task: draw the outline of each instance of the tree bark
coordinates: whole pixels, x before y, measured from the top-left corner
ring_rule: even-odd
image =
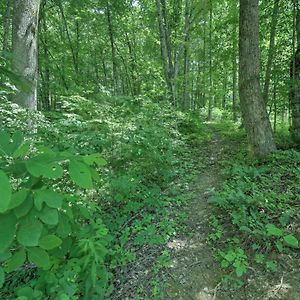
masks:
[[[171,50],[170,45],[170,41],[168,35],[167,26],[165,22],[166,17],[163,12],[163,8],[161,2],[161,0],[156,0],[156,6],[159,26],[160,38],[161,54],[163,62],[164,73],[166,82],[173,106],[174,105],[175,107],[176,103],[175,86],[172,77],[173,71],[172,56],[170,52]]]
[[[208,110],[208,114],[207,118],[209,122],[212,118],[212,112],[214,105],[213,85],[212,63],[212,29],[213,15],[213,11],[212,0],[210,0],[209,19],[209,97]]]
[[[238,101],[238,40],[237,27],[235,22],[233,25],[233,33],[232,38],[233,42],[232,57],[232,112],[233,122],[237,122]]]
[[[114,95],[118,94],[118,85],[119,87],[118,78],[117,67],[116,50],[114,36],[113,24],[112,21],[111,12],[108,3],[106,11],[107,17],[108,27],[108,31],[110,40],[111,48],[112,61],[113,81],[113,89]]]
[[[6,0],[5,13],[4,12],[3,25],[3,45],[2,43],[3,52],[5,52],[9,50],[9,37],[11,30],[11,3],[12,5],[11,0]]]
[[[190,70],[189,53],[189,38],[190,40],[189,33],[189,27],[190,23],[191,11],[189,0],[185,0],[185,15],[184,36],[184,74],[183,95],[183,106],[184,110],[188,110],[191,109],[190,97],[189,90],[189,74]]]
[[[14,3],[13,28],[13,68],[16,73],[21,76],[27,87],[22,90],[20,90],[14,95],[13,100],[22,106],[30,110],[37,110],[37,88],[38,66],[38,61],[37,57],[38,53],[37,49],[38,45],[37,37],[38,33],[38,19],[40,3],[40,0],[15,0]]]
[[[269,47],[268,58],[266,69],[265,80],[264,85],[263,96],[264,100],[267,104],[268,101],[269,95],[269,90],[271,77],[272,69],[273,59],[275,52],[275,41],[276,29],[278,20],[279,4],[280,0],[274,0],[274,5],[271,24],[270,39]]]
[[[239,49],[239,87],[242,115],[248,139],[250,154],[256,157],[263,157],[268,155],[276,150],[276,146],[274,140],[270,121],[268,117],[265,103],[262,94],[259,75],[260,69],[259,36],[259,8],[258,4],[259,0],[240,0],[240,26]]]
[[[300,144],[300,13],[299,2],[298,0],[294,0],[296,19],[295,26],[297,43],[297,47],[292,59],[291,66],[291,74],[292,84],[290,96],[290,104],[292,119],[292,123],[290,129],[292,137],[295,143]]]

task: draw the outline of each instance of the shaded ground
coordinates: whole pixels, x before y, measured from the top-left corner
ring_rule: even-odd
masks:
[[[277,273],[267,273],[263,270],[257,270],[251,269],[247,272],[246,285],[238,290],[231,290],[221,282],[224,272],[213,256],[212,247],[206,243],[206,236],[210,233],[209,218],[212,212],[207,200],[213,192],[221,186],[225,179],[222,173],[225,161],[233,160],[236,153],[241,151],[244,141],[239,137],[224,135],[214,125],[208,125],[212,139],[201,146],[199,150],[199,164],[190,167],[197,169],[198,176],[188,188],[188,192],[192,195],[191,199],[183,209],[187,217],[184,228],[175,238],[168,243],[166,249],[162,246],[154,247],[144,246],[136,251],[139,255],[136,261],[119,270],[116,286],[112,299],[117,300],[197,300],[225,300],[229,299],[240,300],[266,300],[271,299],[300,300],[300,260],[296,256],[282,255],[278,260],[280,265]],[[171,266],[157,273],[153,272],[158,257],[165,249],[171,253]],[[158,290],[163,290],[153,296],[153,286],[158,286]],[[143,289],[142,295],[136,297],[140,285]]]
[[[168,300],[174,299],[179,300],[192,299],[203,300],[216,299],[216,297],[222,275],[217,264],[214,259],[210,248],[206,242],[206,237],[209,230],[209,209],[207,201],[213,190],[219,186],[223,180],[221,173],[220,162],[226,148],[224,148],[224,142],[219,133],[214,132],[211,141],[204,146],[201,152],[206,161],[204,163],[205,167],[200,170],[198,178],[195,184],[191,188],[196,195],[190,202],[186,208],[187,217],[187,231],[169,243],[168,247],[172,250],[173,256],[172,264],[168,271],[169,278],[167,287],[162,298]]]
[[[300,300],[300,268],[299,257],[292,257],[288,255],[283,255],[279,258],[280,266],[277,273],[273,274],[267,273],[263,270],[250,270],[246,280],[247,284],[242,289],[236,290],[231,290],[227,288],[222,284],[221,280],[224,273],[214,258],[211,248],[206,242],[206,237],[209,231],[209,218],[211,211],[207,201],[213,191],[219,187],[225,179],[222,175],[222,161],[236,152],[241,146],[241,141],[227,137],[223,137],[216,129],[212,128],[212,140],[203,146],[199,153],[199,157],[205,157],[204,167],[200,170],[198,178],[191,189],[195,196],[194,196],[185,209],[188,217],[186,224],[186,232],[183,232],[177,237],[167,244],[172,253],[172,263],[170,267],[163,276],[167,278],[163,294],[159,299],[164,300],[224,300],[231,299],[238,300],[246,299],[260,300],[275,299],[296,300]]]

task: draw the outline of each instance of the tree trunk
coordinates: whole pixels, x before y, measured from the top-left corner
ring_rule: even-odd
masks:
[[[3,43],[2,48],[3,46],[3,52],[5,52],[9,50],[9,37],[11,29],[11,0],[6,0],[6,4],[4,16],[3,21]]]
[[[250,154],[256,157],[264,157],[276,150],[276,146],[273,137],[270,121],[267,114],[266,107],[262,94],[259,75],[260,69],[259,36],[259,9],[258,4],[259,0],[240,0],[240,28],[239,47],[240,55],[239,74],[239,88],[242,114],[250,149]]]
[[[238,97],[238,63],[237,59],[238,53],[238,46],[237,27],[235,23],[234,22],[233,29],[233,34],[232,38],[233,42],[232,63],[232,113],[233,121],[237,123]]]
[[[290,127],[292,138],[299,146],[300,142],[300,11],[299,4],[298,0],[294,0],[295,9],[296,17],[295,27],[296,30],[297,48],[293,56],[291,67],[291,74],[292,84],[290,96],[290,104],[292,120],[291,129]]]
[[[110,5],[107,5],[106,14],[107,12],[108,31],[110,40],[111,48],[112,61],[113,81],[113,89],[114,95],[117,95],[118,93],[118,85],[119,87],[118,78],[117,67],[116,50],[114,38],[114,33],[112,20],[111,13],[109,6]]]
[[[158,20],[159,25],[160,39],[161,53],[163,64],[165,78],[168,89],[172,102],[175,107],[176,104],[176,98],[174,88],[174,83],[172,79],[173,69],[172,58],[170,52],[170,43],[167,30],[165,22],[161,0],[156,0],[156,4]]]
[[[185,10],[184,41],[184,73],[183,94],[183,106],[184,110],[188,110],[191,109],[190,99],[189,88],[189,73],[190,69],[189,56],[189,33],[190,15],[191,17],[190,9],[190,5],[189,0],[185,0]]]
[[[277,24],[278,20],[279,4],[280,0],[274,0],[274,5],[271,24],[270,40],[268,58],[266,69],[265,80],[264,84],[263,97],[265,102],[267,103],[268,101],[269,94],[269,90],[271,75],[273,60],[275,49],[275,37]]]
[[[37,88],[38,66],[38,61],[37,57],[38,51],[37,49],[38,45],[37,37],[38,31],[38,19],[40,3],[40,0],[15,0],[14,3],[13,28],[13,67],[15,72],[23,79],[26,84],[26,87],[15,94],[13,100],[22,106],[30,110],[37,110]]]
[[[209,20],[209,95],[208,112],[208,116],[207,118],[209,122],[212,118],[212,112],[214,104],[213,86],[212,63],[212,27],[213,15],[213,11],[212,0],[210,0]]]

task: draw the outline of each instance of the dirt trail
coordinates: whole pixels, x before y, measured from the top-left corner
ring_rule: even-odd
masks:
[[[184,233],[169,243],[168,246],[171,250],[173,254],[173,259],[172,264],[168,271],[169,280],[168,281],[168,286],[165,291],[164,300],[207,300],[218,299],[217,294],[218,287],[222,276],[219,266],[214,259],[210,248],[206,241],[207,232],[208,232],[210,210],[207,201],[213,190],[221,184],[223,180],[221,173],[220,161],[226,148],[226,143],[217,132],[214,132],[212,140],[201,148],[201,153],[205,158],[204,168],[200,170],[198,180],[191,188],[195,195],[194,199],[190,201],[186,208],[187,217],[187,233]]]

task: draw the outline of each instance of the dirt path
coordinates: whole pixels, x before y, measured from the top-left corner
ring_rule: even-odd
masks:
[[[213,190],[221,184],[223,180],[221,173],[220,161],[227,148],[225,142],[218,133],[214,131],[212,140],[201,149],[201,153],[205,158],[205,168],[200,170],[198,180],[191,189],[196,196],[189,203],[186,208],[187,217],[187,232],[183,234],[167,244],[173,254],[172,264],[168,271],[169,279],[163,300],[206,300],[219,299],[217,296],[218,285],[222,276],[220,269],[218,265],[213,258],[211,250],[206,241],[207,232],[208,232],[210,210],[208,206],[207,201]]]

